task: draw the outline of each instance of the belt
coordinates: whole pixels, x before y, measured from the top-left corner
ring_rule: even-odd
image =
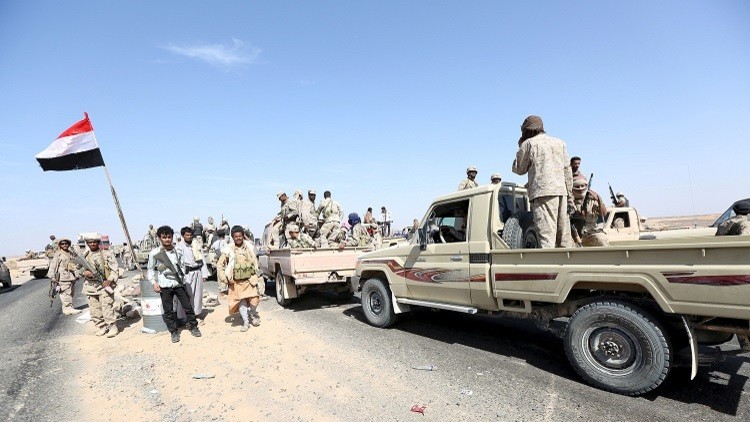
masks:
[[[186,267],[186,272],[188,273],[193,271],[197,271],[201,269],[202,267],[202,265],[198,266],[192,267]]]

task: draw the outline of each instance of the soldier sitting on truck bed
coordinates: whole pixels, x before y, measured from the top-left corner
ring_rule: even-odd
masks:
[[[750,198],[737,201],[733,204],[733,210],[736,215],[728,220],[722,223],[717,227],[716,236],[731,235],[750,235],[750,222],[748,219],[748,214],[750,214]]]
[[[371,236],[365,226],[361,222],[360,218],[357,213],[351,213],[348,217],[348,221],[351,227],[350,235],[347,238],[345,242],[348,246],[362,247],[367,246],[374,245],[376,241],[376,236]]]
[[[316,248],[315,241],[306,233],[300,233],[300,228],[296,225],[290,225],[288,229],[290,236],[288,243],[290,248]]]
[[[588,184],[585,178],[576,178],[573,183],[574,212],[571,218],[572,223],[577,218],[582,218],[584,223],[577,227],[573,227],[571,231],[575,243],[580,246],[609,246],[608,236],[597,223],[600,216],[603,221],[607,211],[604,202],[598,194],[592,190],[588,189]],[[586,199],[587,190],[589,197],[587,202]],[[586,202],[586,206],[584,208],[584,202]]]

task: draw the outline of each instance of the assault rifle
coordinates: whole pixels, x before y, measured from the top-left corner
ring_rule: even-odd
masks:
[[[616,198],[616,196],[611,186],[611,184],[608,184],[609,188],[610,196],[611,196],[612,204],[616,206],[618,202]]]
[[[174,274],[178,282],[181,286],[184,282],[184,275],[182,271],[179,267],[175,267],[174,265],[166,253],[165,250],[160,248],[159,252],[154,255],[154,259],[158,262],[165,266]]]
[[[55,297],[59,292],[60,290],[59,283],[53,278],[51,279],[50,280],[50,288],[48,294],[50,301],[50,308],[51,306],[52,308]]]
[[[591,186],[594,174],[592,173],[588,180],[588,188],[585,195],[580,209],[573,212],[570,217],[572,231],[573,229],[578,236],[578,238],[583,238],[583,230],[585,223],[585,217],[583,213],[587,208],[590,198]]]

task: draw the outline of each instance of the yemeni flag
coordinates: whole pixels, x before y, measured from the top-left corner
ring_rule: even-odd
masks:
[[[93,128],[87,113],[84,113],[85,117],[60,134],[45,150],[35,156],[40,165],[44,171],[62,171],[83,169],[95,167],[104,166],[103,158],[97,142]]]

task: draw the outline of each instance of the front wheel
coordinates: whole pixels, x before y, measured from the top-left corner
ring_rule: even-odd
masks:
[[[371,325],[382,328],[386,328],[392,325],[396,322],[397,318],[393,308],[392,297],[390,290],[386,284],[381,280],[377,278],[367,279],[362,288],[361,297],[361,301],[364,313],[367,320]]]
[[[620,394],[636,396],[646,393],[658,387],[666,378],[670,370],[672,357],[671,344],[664,328],[658,321],[643,310],[627,302],[613,301],[600,301],[583,306],[572,315],[566,329],[564,337],[566,354],[574,369],[589,383],[599,388]]]
[[[284,298],[285,285],[289,282],[289,277],[282,275],[281,271],[276,273],[275,281],[276,297],[277,302],[281,307],[286,307],[290,305],[292,300]]]

